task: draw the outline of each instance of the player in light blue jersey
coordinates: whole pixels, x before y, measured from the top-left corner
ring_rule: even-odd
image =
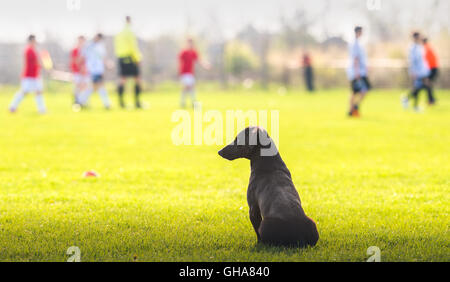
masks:
[[[82,106],[86,106],[90,96],[94,91],[98,92],[105,108],[109,110],[111,106],[107,91],[104,85],[105,60],[106,56],[106,50],[103,44],[103,35],[100,33],[95,36],[93,40],[87,44],[87,46],[83,49],[82,54],[85,59],[86,65],[87,70],[90,76],[92,81],[92,85],[85,91],[81,94],[80,103]]]
[[[348,78],[351,83],[351,88],[352,92],[350,97],[349,110],[348,115],[355,117],[359,117],[359,108],[362,101],[367,93],[371,89],[371,85],[368,78],[367,61],[367,57],[364,49],[360,42],[360,38],[363,32],[362,27],[358,26],[354,29],[355,34],[355,38],[353,42],[349,46],[349,65],[347,69],[347,74]]]
[[[413,88],[409,96],[410,97],[402,97],[402,104],[405,109],[408,108],[410,98],[414,99],[414,108],[417,112],[421,111],[418,104],[419,92],[424,88],[427,92],[431,92],[429,80],[429,75],[430,71],[425,59],[421,36],[419,32],[414,32],[412,36],[413,42],[410,48],[408,57],[409,63],[409,73],[413,83]]]

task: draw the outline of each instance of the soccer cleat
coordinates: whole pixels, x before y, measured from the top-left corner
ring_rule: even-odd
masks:
[[[16,112],[16,109],[12,108],[9,108],[9,112],[12,114]]]
[[[414,109],[415,112],[418,113],[423,113],[423,109],[419,106],[415,106]]]
[[[360,117],[359,111],[356,109],[355,108],[352,112],[352,117]]]

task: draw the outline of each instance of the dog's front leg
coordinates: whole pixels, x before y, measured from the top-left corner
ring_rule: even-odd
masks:
[[[250,220],[257,235],[257,239],[259,243],[261,240],[261,238],[258,230],[259,230],[260,225],[262,220],[260,210],[258,206],[256,205],[252,205],[254,206],[250,206],[249,212],[250,218]]]

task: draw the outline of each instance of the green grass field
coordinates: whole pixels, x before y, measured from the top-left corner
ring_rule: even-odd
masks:
[[[246,193],[250,171],[248,160],[226,161],[216,154],[221,146],[174,146],[171,140],[171,132],[176,124],[171,122],[171,115],[178,105],[178,94],[175,88],[156,90],[143,96],[150,108],[140,111],[114,109],[108,112],[102,109],[98,97],[94,97],[91,109],[78,113],[71,111],[69,91],[53,91],[45,96],[50,113],[42,117],[36,113],[34,99],[28,97],[14,116],[5,111],[16,88],[0,88],[0,261],[67,261],[66,251],[71,245],[80,247],[82,261],[140,261],[365,261],[369,257],[366,253],[368,246],[378,246],[381,250],[381,261],[450,261],[450,160],[450,91],[437,91],[439,105],[420,114],[405,111],[400,107],[399,96],[402,91],[380,90],[372,92],[363,105],[361,119],[350,119],[346,116],[347,90],[322,91],[312,95],[294,91],[279,96],[276,90],[266,92],[243,90],[223,92],[204,86],[197,91],[204,110],[251,109],[280,110],[280,152],[291,172],[306,213],[316,221],[321,236],[316,247],[305,249],[286,249],[257,245],[255,235],[249,220]],[[91,169],[101,174],[99,178],[83,178],[81,173]]]

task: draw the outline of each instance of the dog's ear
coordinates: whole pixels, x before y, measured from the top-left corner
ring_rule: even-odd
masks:
[[[247,127],[245,130],[245,146],[242,146],[242,155],[244,158],[251,159],[256,152],[258,147],[258,135],[257,130],[251,127]]]
[[[260,127],[257,127],[258,147],[258,153],[261,157],[268,156],[274,156],[278,154],[278,150],[275,144],[272,139],[264,128]]]
[[[251,159],[258,146],[258,135],[257,128],[255,127],[247,127],[238,134],[236,138],[235,143],[237,145],[237,149],[239,153],[239,157],[244,158]]]
[[[267,132],[264,128],[257,126],[251,126],[246,128],[238,134],[237,139],[237,145],[241,145],[240,150],[241,157],[245,158],[250,159],[257,155],[261,155],[261,149],[270,147],[272,142]]]
[[[245,130],[246,144],[250,146],[258,146],[259,144],[259,137],[260,131],[259,127],[255,126],[251,126],[253,127],[247,127]]]

